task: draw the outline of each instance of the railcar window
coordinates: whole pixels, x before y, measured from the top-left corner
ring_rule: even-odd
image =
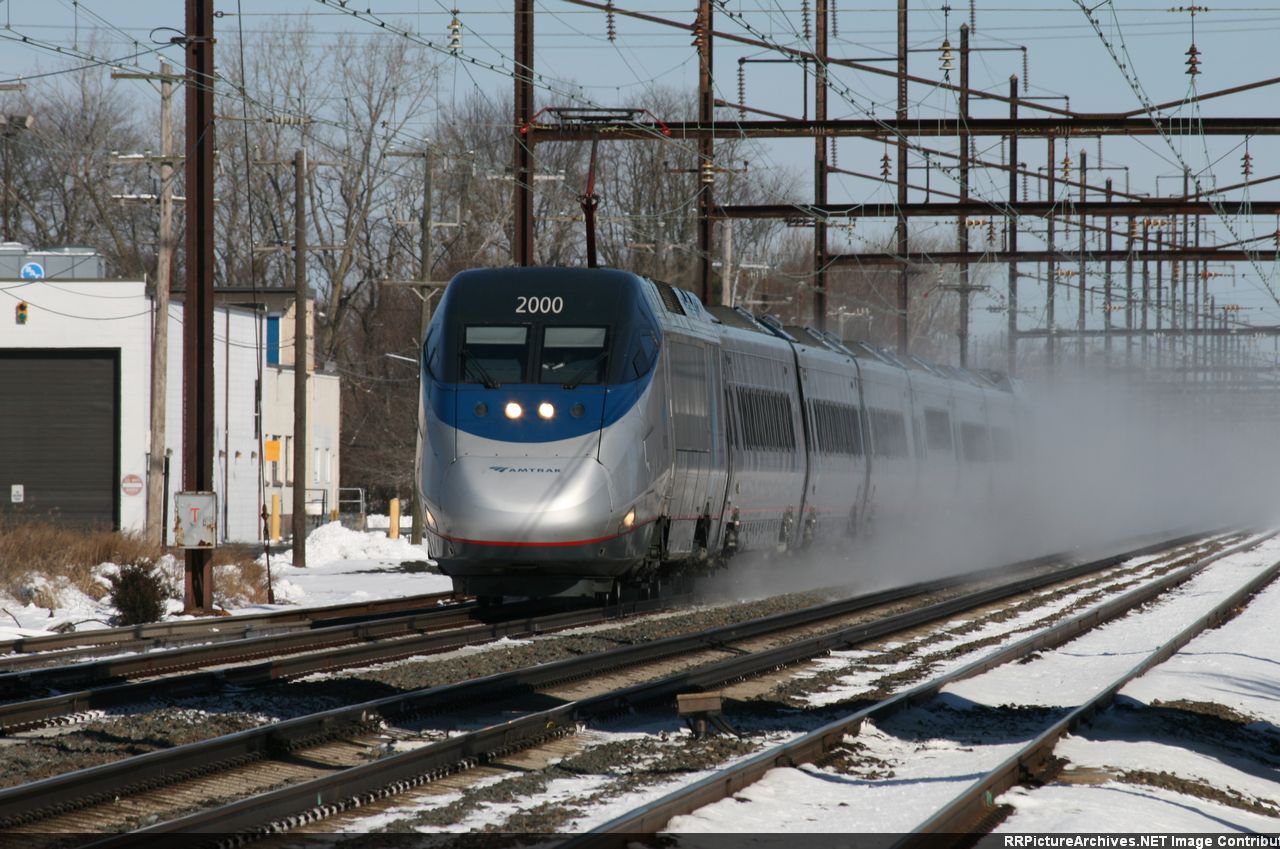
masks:
[[[668,347],[671,382],[671,398],[676,449],[706,451],[711,450],[711,431],[710,402],[708,391],[706,349],[673,341]]]
[[[651,332],[645,332],[639,339],[637,349],[631,359],[632,379],[637,379],[648,373],[652,368],[657,357],[658,345],[656,336]]]
[[[423,362],[428,373],[439,380],[442,376],[440,366],[440,353],[441,347],[438,333],[433,330],[428,335],[424,343]]]
[[[574,386],[582,384],[598,384],[603,382],[607,357],[607,328],[598,327],[546,326],[544,331],[539,372],[541,383],[555,383]]]
[[[790,397],[782,393],[745,388],[737,390],[737,403],[744,447],[751,450],[772,450],[789,451],[794,449],[796,444]]]
[[[953,450],[953,441],[949,413],[945,410],[925,408],[925,425],[927,446],[931,450],[950,452]]]
[[[814,401],[812,405],[814,430],[819,452],[823,453],[856,456],[863,454],[862,436],[857,409],[851,406],[825,401]]]
[[[462,380],[466,383],[498,384],[524,382],[529,357],[528,342],[528,326],[490,326],[466,326],[462,351]]]
[[[991,454],[991,449],[987,426],[966,422],[961,424],[961,441],[964,460],[972,462],[986,462],[990,460]]]
[[[999,462],[1006,462],[1012,460],[1012,453],[1011,434],[1009,428],[993,425],[990,429],[991,445],[991,455],[993,460]]]
[[[904,416],[900,412],[880,409],[869,408],[869,415],[874,441],[875,457],[906,457],[909,453]]]

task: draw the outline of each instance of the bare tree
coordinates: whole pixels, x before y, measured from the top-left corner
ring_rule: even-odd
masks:
[[[8,158],[10,227],[15,237],[35,246],[92,245],[105,256],[112,273],[139,278],[154,268],[156,240],[156,217],[154,209],[123,204],[112,196],[126,193],[127,187],[137,185],[138,176],[123,169],[112,157],[117,152],[140,152],[154,134],[142,131],[145,121],[119,83],[113,82],[103,66],[30,81],[19,105],[8,107],[8,111],[33,115],[32,129],[10,134],[4,142]]]

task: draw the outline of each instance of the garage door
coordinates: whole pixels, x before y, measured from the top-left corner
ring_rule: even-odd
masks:
[[[104,350],[0,350],[0,461],[0,516],[16,514],[54,518],[78,526],[119,527],[119,476],[118,435],[120,383],[118,349]],[[13,485],[22,486],[22,503],[15,503]]]

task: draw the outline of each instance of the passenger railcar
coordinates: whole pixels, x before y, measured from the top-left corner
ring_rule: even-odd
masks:
[[[725,307],[705,308],[692,293],[622,270],[574,268],[507,268],[464,271],[451,281],[427,331],[423,351],[416,478],[432,552],[460,592],[483,597],[612,594],[623,588],[650,588],[749,550],[785,550],[844,540],[873,523],[990,492],[1012,450],[1015,399],[1008,381],[931,364]]]

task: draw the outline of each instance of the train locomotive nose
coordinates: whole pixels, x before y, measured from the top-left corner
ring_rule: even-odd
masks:
[[[644,555],[648,538],[614,512],[615,497],[609,473],[594,457],[546,459],[501,459],[469,457],[457,460],[444,478],[438,532],[444,547],[439,560],[442,571],[454,578],[456,590],[480,596],[523,595],[577,595],[609,591],[615,580]]]
[[[514,547],[562,545],[604,535],[612,514],[612,488],[608,472],[594,457],[538,458],[507,458],[464,457],[457,460],[445,475],[441,503],[445,511],[440,530],[448,538],[496,544],[507,543]]]

